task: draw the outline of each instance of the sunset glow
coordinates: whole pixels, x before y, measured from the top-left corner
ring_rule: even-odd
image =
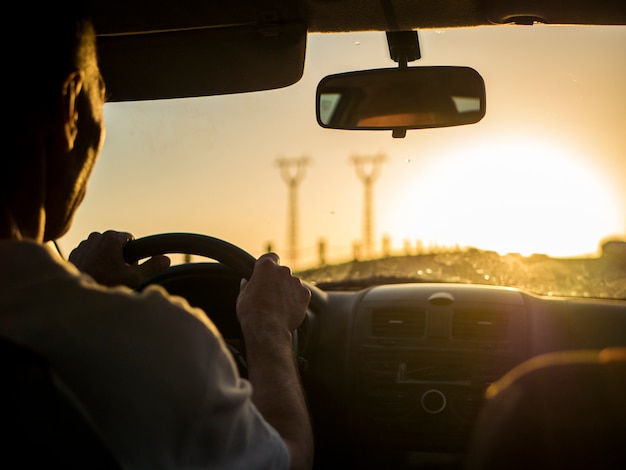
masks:
[[[395,239],[421,240],[426,246],[430,244],[470,246],[497,251],[501,253],[516,252],[526,255],[534,253],[548,253],[554,256],[570,256],[574,254],[595,254],[601,239],[619,228],[619,209],[616,203],[616,196],[593,168],[584,165],[574,150],[547,140],[529,139],[521,142],[503,137],[495,141],[476,145],[453,156],[448,155],[432,168],[420,183],[404,188],[394,216],[384,219],[398,222],[387,231]]]

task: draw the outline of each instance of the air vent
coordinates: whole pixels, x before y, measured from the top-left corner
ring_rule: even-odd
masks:
[[[424,309],[375,309],[372,314],[372,335],[380,337],[407,338],[419,338],[424,336],[426,315]]]
[[[498,310],[480,309],[458,309],[454,311],[452,322],[452,338],[460,340],[497,341],[502,341],[506,339],[508,330],[509,318],[509,313]]]

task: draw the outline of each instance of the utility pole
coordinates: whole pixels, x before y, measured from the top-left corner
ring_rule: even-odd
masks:
[[[381,164],[386,160],[386,156],[382,154],[378,154],[373,156],[352,156],[351,161],[355,166],[357,175],[363,183],[364,189],[363,236],[363,240],[364,254],[366,258],[372,257],[373,249],[373,185],[380,175],[381,169]]]
[[[297,194],[298,187],[304,176],[304,171],[306,166],[309,162],[309,158],[305,156],[297,158],[281,158],[277,159],[277,164],[281,172],[281,176],[288,187],[288,193],[287,250],[288,265],[295,270],[298,257],[298,217]]]

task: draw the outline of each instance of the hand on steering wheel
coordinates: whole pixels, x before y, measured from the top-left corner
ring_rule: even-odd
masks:
[[[204,235],[188,233],[165,233],[146,237],[130,241],[124,248],[124,258],[129,264],[145,258],[170,253],[193,254],[213,259],[219,263],[190,263],[172,266],[146,281],[136,289],[140,291],[150,284],[162,285],[170,294],[184,297],[193,306],[201,308],[212,320],[224,338],[236,362],[242,376],[247,378],[247,365],[245,357],[245,343],[242,331],[237,319],[236,306],[241,278],[250,279],[256,260],[253,256],[240,248],[223,240]],[[295,351],[299,350],[297,329],[292,334]]]

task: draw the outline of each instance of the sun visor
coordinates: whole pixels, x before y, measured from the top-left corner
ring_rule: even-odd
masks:
[[[307,33],[307,27],[304,22],[290,21],[263,27],[256,25],[239,25],[144,33],[140,34],[114,34],[98,36],[98,52],[101,70],[110,96],[109,101],[132,101],[192,97],[266,90],[288,86],[298,81],[303,75]]]

